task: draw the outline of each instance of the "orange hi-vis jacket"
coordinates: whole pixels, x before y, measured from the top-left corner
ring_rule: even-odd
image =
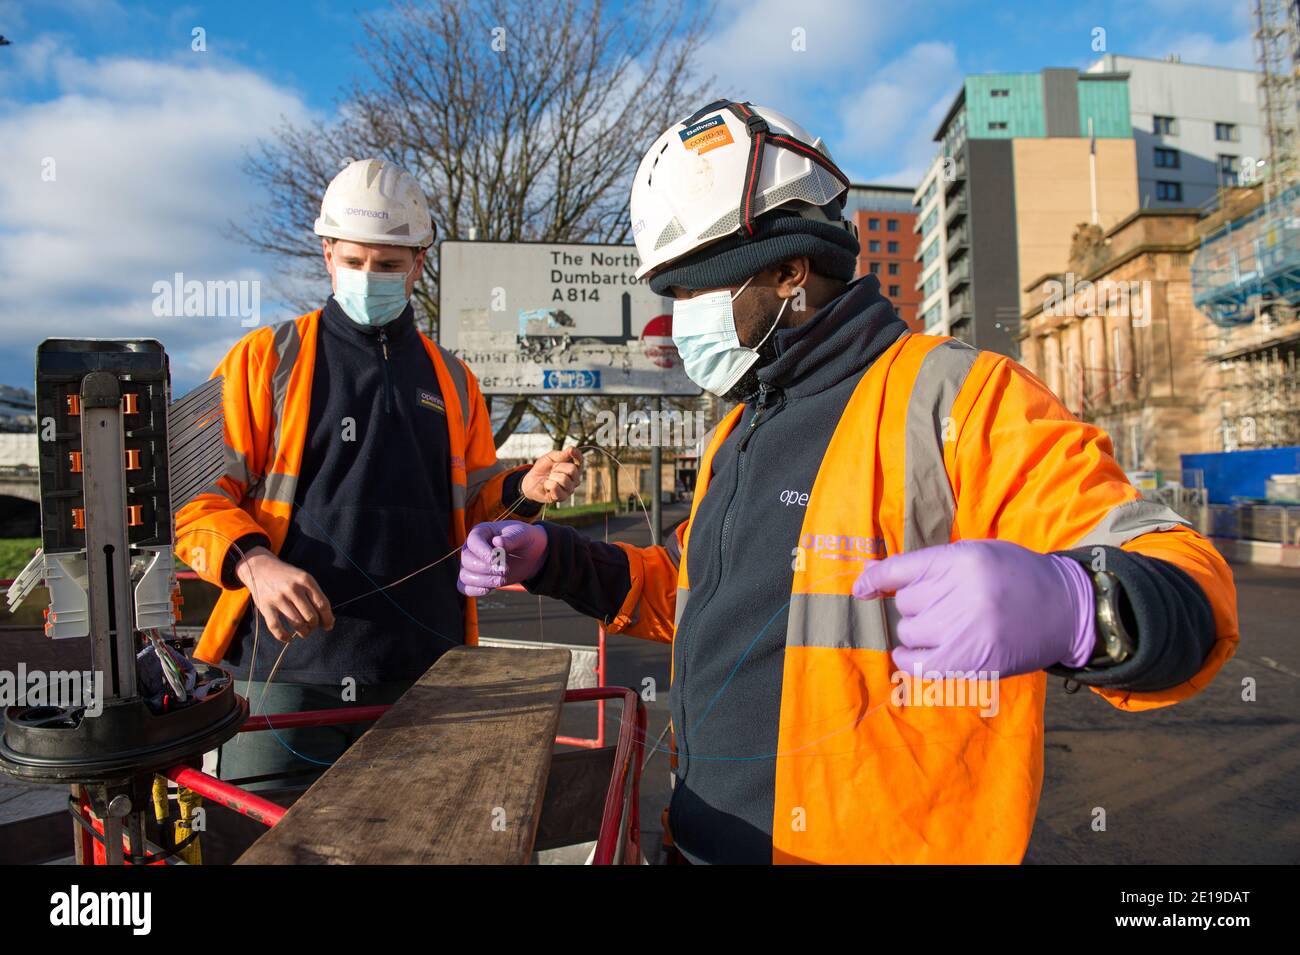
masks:
[[[265,534],[278,555],[288,532],[307,433],[320,310],[281,324],[256,330],[237,343],[213,373],[224,378],[225,469],[221,477],[176,514],[176,547],[178,555],[202,578],[222,587],[221,574],[230,545],[248,534]],[[503,482],[511,470],[497,461],[488,412],[474,376],[463,362],[422,334],[423,344],[433,365],[446,408],[451,452],[450,550],[463,544],[468,528],[482,521],[498,519],[510,503],[501,500]],[[211,663],[221,661],[250,600],[247,589],[224,589],[207,622],[195,655]],[[474,645],[478,637],[475,601],[465,601],[464,643]]]
[[[1235,649],[1238,638],[1234,584],[1224,559],[1175,512],[1141,497],[1115,462],[1107,435],[1073,417],[1037,378],[1006,357],[976,350],[948,338],[904,333],[862,375],[834,431],[810,494],[796,551],[783,666],[772,826],[772,860],[779,863],[1019,863],[1029,842],[1043,777],[1043,720],[1047,675],[1042,672],[1000,679],[997,712],[988,715],[977,705],[908,705],[889,655],[896,614],[890,599],[861,602],[850,590],[867,559],[965,539],[1005,539],[1042,553],[1108,545],[1168,561],[1185,571],[1202,588],[1213,610],[1217,638],[1197,674],[1183,684],[1156,693],[1091,688],[1118,709],[1134,711],[1171,705],[1202,690]],[[608,630],[671,643],[691,591],[687,571],[691,523],[688,519],[663,548],[619,544],[629,562],[631,588]],[[708,491],[712,458],[742,414],[739,406],[721,422],[700,463],[691,519]],[[883,548],[853,546],[861,540],[883,541]]]

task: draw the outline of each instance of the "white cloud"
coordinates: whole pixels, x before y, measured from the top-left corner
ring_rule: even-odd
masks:
[[[865,86],[844,99],[841,109],[842,133],[834,147],[847,158],[839,160],[851,171],[855,163],[869,163],[877,169],[884,163],[892,165],[894,171],[875,178],[914,186],[938,149],[932,137],[963,81],[954,47],[948,43],[924,42],[913,46],[896,59],[876,68]]]
[[[907,5],[879,0],[806,0],[793,4],[786,0],[722,0],[713,21],[716,31],[703,45],[698,61],[702,74],[716,73],[718,94],[732,94],[779,110],[826,140],[837,163],[855,178],[863,178],[857,170],[872,169],[871,180],[914,184],[935,150],[929,139],[961,81],[952,44],[922,41],[899,54],[895,37],[909,29]],[[895,170],[881,176],[881,167]]]
[[[1182,63],[1256,70],[1256,61],[1253,38],[1247,34],[1222,40],[1203,33],[1191,33],[1176,36],[1163,43],[1160,49],[1154,49],[1147,55],[1160,56],[1177,53]]]
[[[189,61],[156,62],[125,58],[85,60],[39,36],[30,42],[31,54],[13,67],[19,81],[51,78],[56,92],[38,102],[1,102],[0,183],[0,380],[27,386],[35,345],[46,336],[159,337],[171,353],[177,384],[189,385],[206,376],[226,349],[245,331],[236,317],[170,318],[153,316],[154,282],[171,280],[175,272],[199,281],[260,280],[262,322],[288,317],[272,300],[275,280],[255,253],[228,235],[230,222],[244,219],[262,198],[241,171],[245,150],[284,120],[303,122],[309,112],[295,92],[278,86],[252,71],[198,53]],[[53,168],[53,182],[42,175]]]
[[[802,0],[797,4],[784,0],[722,0],[712,21],[717,31],[704,44],[698,61],[703,74],[716,74],[720,94],[725,92],[797,116],[796,108],[813,85],[837,85],[859,73],[873,56],[879,55],[902,5],[875,0]]]
[[[1119,52],[1160,59],[1176,53],[1183,63],[1249,69],[1256,69],[1253,34],[1256,28],[1253,4],[1239,0],[1230,4],[1217,0],[1149,0],[1156,14],[1153,18],[1160,25],[1151,30],[1149,20],[1144,19],[1147,28],[1138,30],[1136,23],[1131,23],[1128,29],[1111,35],[1111,44]]]

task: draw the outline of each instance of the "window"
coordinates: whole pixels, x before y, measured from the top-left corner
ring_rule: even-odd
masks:
[[[887,267],[887,271],[889,275],[899,275],[899,263],[895,262],[890,262]]]
[[[989,130],[994,131],[1007,129],[1007,123],[1004,121],[989,121],[988,126]]]
[[[880,250],[880,241],[872,239],[868,243],[868,248],[870,252],[874,253],[878,253]]]
[[[1182,194],[1181,183],[1164,181],[1156,181],[1156,196],[1157,200],[1166,201],[1182,201]]]
[[[1009,89],[1003,88],[990,89],[990,94],[992,98],[1004,98],[1009,97]]]
[[[937,239],[930,242],[922,252],[922,269],[928,266],[934,261],[938,254],[939,248],[939,243]]]
[[[1177,121],[1174,117],[1155,115],[1153,118],[1153,133],[1160,135],[1178,135]]]
[[[880,227],[880,220],[877,218],[870,218],[868,221],[868,229],[871,231],[878,231]]]
[[[1239,135],[1238,128],[1235,124],[1225,123],[1215,123],[1215,137],[1217,141],[1235,142],[1239,140]]]
[[[899,243],[896,241],[889,241],[887,244],[887,252],[891,254],[897,254],[899,251]]]
[[[1217,158],[1219,185],[1229,185],[1234,186],[1239,185],[1239,157],[1234,155],[1219,154]]]
[[[891,297],[898,297],[900,294],[900,285],[888,285],[888,295]]]
[[[892,232],[899,232],[899,220],[890,218],[886,221],[887,231]]]
[[[880,262],[871,262],[869,268],[870,274],[878,275],[880,271]]]
[[[1157,168],[1168,168],[1175,169],[1180,168],[1180,152],[1176,149],[1161,147],[1154,147],[1154,163]]]

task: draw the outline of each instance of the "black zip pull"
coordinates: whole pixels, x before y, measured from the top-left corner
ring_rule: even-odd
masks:
[[[775,391],[765,383],[760,381],[758,395],[755,404],[755,413],[751,418],[750,423],[738,446],[738,450],[744,450],[750,437],[754,431],[769,403],[769,395]]]
[[[384,384],[385,392],[385,413],[391,413],[393,409],[392,400],[392,386],[386,330],[381,328],[379,332],[379,337],[383,359]]]

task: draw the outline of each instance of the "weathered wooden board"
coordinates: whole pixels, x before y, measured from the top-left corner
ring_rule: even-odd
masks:
[[[239,864],[520,864],[528,862],[537,829],[570,663],[569,651],[464,647],[449,651],[289,809],[288,813],[238,860]]]

